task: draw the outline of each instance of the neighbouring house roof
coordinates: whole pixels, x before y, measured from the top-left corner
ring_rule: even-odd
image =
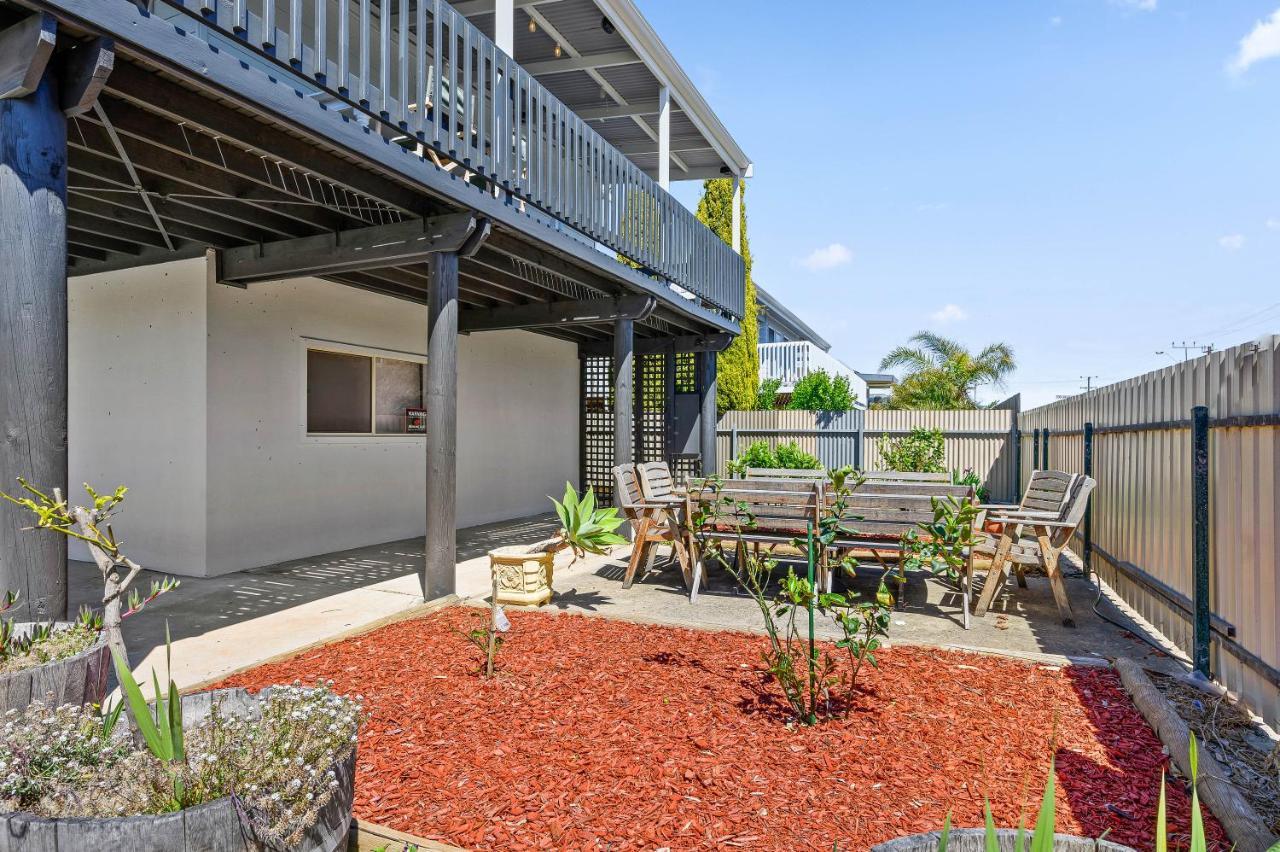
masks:
[[[810,341],[824,351],[829,351],[832,345],[821,337],[818,333],[784,305],[764,288],[756,284],[757,303],[768,316],[772,325],[791,331],[793,338]]]
[[[869,388],[887,388],[892,386],[896,382],[896,378],[893,374],[870,373],[864,373],[859,371],[855,371],[862,380],[867,383]]]
[[[632,0],[515,0],[514,58],[567,106],[653,178],[657,173],[658,90],[665,85],[671,94],[671,180],[676,181],[732,176],[751,177],[753,164]],[[452,5],[492,38],[494,26],[494,0],[458,0]],[[562,54],[554,55],[558,43]]]

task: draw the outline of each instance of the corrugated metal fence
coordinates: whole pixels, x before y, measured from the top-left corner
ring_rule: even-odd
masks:
[[[1194,641],[1191,618],[1193,589],[1191,416],[1194,405],[1209,408],[1209,561],[1213,674],[1273,725],[1280,721],[1280,592],[1280,551],[1277,547],[1277,507],[1280,503],[1280,372],[1280,336],[1269,336],[1260,341],[1217,352],[1020,414],[1022,481],[1037,467],[1084,472],[1084,425],[1092,423],[1092,474],[1098,482],[1091,504],[1091,566],[1117,593],[1178,646],[1191,653]]]
[[[884,440],[909,432],[915,428],[939,428],[945,435],[945,462],[949,470],[973,469],[983,480],[995,500],[1008,500],[1014,497],[1016,455],[1012,438],[1015,411],[1005,410],[943,411],[858,411],[830,413],[785,410],[781,411],[730,411],[723,416],[718,427],[718,454],[722,474],[726,463],[755,441],[764,440],[773,448],[792,440],[802,449],[817,456],[826,468],[837,468],[847,465],[866,470],[884,470],[879,449]]]

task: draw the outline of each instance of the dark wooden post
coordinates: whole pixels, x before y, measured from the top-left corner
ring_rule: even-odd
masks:
[[[1192,489],[1193,581],[1194,637],[1193,658],[1195,670],[1207,678],[1211,677],[1211,609],[1209,489],[1209,415],[1207,406],[1195,406],[1192,410]]]
[[[1083,540],[1082,563],[1083,570],[1086,581],[1091,576],[1092,554],[1092,500],[1086,506],[1085,515],[1083,521]],[[1092,477],[1093,473],[1094,438],[1094,423],[1086,422],[1083,428],[1083,472],[1085,476]]]
[[[614,401],[614,465],[628,464],[634,461],[633,439],[634,407],[633,391],[634,369],[634,354],[633,323],[631,319],[619,318],[614,321],[613,379]]]
[[[1042,459],[1042,469],[1046,470],[1050,470],[1050,441],[1051,433],[1049,428],[1044,428],[1043,432]]]
[[[13,492],[18,475],[45,489],[67,488],[67,427],[66,120],[61,108],[59,88],[51,68],[42,67],[35,72],[34,91],[0,80],[0,128],[0,489]],[[67,548],[64,536],[23,530],[34,520],[17,506],[0,503],[0,589],[19,593],[29,620],[65,619],[67,611]],[[14,70],[10,60],[38,34],[21,30],[22,24],[0,33],[0,73]],[[15,31],[22,35],[22,45],[9,44]]]
[[[699,354],[698,359],[699,369],[698,385],[700,397],[700,415],[699,419],[701,463],[703,476],[712,476],[718,472],[716,445],[717,419],[717,352],[707,351]]]
[[[426,530],[424,569],[421,581],[424,600],[432,600],[456,592],[456,473],[458,295],[458,256],[454,251],[431,254],[429,262],[428,327],[428,355],[425,406],[427,411],[426,464]]]

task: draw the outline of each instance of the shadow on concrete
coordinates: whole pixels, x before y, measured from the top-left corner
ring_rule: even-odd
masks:
[[[173,640],[203,635],[219,628],[265,616],[345,592],[418,575],[423,563],[423,538],[414,538],[300,559],[212,578],[181,578],[181,587],[162,597],[125,622],[124,633],[131,663],[137,664],[155,648],[164,645],[166,622]],[[515,542],[534,541],[554,534],[558,525],[553,514],[496,523],[458,530],[458,562],[482,556],[490,549]],[[69,605],[76,612],[82,605],[97,606],[101,598],[101,577],[93,564],[73,561],[69,566]],[[153,580],[162,579],[161,573],[145,572],[132,585],[144,595]],[[406,580],[388,594],[420,594],[417,582]]]

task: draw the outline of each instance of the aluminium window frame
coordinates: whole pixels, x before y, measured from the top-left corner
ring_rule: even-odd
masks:
[[[353,343],[303,335],[298,337],[299,391],[299,430],[301,442],[308,444],[375,444],[402,443],[425,444],[426,433],[330,432],[309,432],[307,403],[308,373],[308,352],[312,350],[365,357],[371,360],[370,406],[371,430],[376,430],[377,370],[377,358],[401,360],[426,366],[428,357],[423,353]]]

